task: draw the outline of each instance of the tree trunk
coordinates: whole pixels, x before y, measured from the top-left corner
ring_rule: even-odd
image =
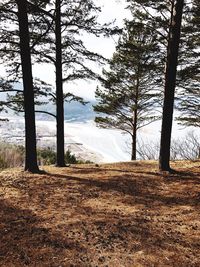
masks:
[[[170,171],[170,154],[171,136],[173,116],[174,98],[175,89],[176,81],[176,74],[178,59],[178,53],[180,38],[180,34],[182,15],[183,10],[184,0],[178,0],[173,2],[171,20],[169,32],[169,36],[167,52],[167,56],[165,78],[164,98],[162,123],[161,134],[160,154],[159,161],[159,169],[162,171]]]
[[[63,167],[65,166],[64,147],[64,111],[63,91],[62,70],[62,53],[61,32],[61,11],[60,0],[56,0],[56,24],[55,28],[56,40],[56,110],[57,130],[57,166],[59,167]]]
[[[38,172],[39,170],[37,163],[36,140],[35,118],[34,101],[34,91],[33,86],[32,71],[30,51],[30,44],[28,24],[27,7],[27,0],[17,0],[18,12],[19,29],[20,45],[20,51],[22,67],[23,79],[24,106],[25,116],[25,151],[26,149],[25,156],[25,170],[32,172]]]
[[[137,125],[137,107],[134,111],[134,120],[133,124],[134,124],[133,128],[132,141],[132,147],[131,160],[136,160],[136,141]]]
[[[137,131],[138,115],[137,117],[138,113],[137,114],[138,110],[138,104],[139,88],[139,75],[140,71],[138,67],[137,79],[135,95],[135,106],[133,114],[133,125],[132,142],[132,149],[131,160],[136,160],[136,155],[137,143],[136,145],[137,139]]]

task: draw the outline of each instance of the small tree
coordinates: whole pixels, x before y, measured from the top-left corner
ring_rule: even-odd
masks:
[[[136,150],[137,130],[158,119],[155,110],[158,99],[158,91],[159,81],[157,78],[159,71],[159,60],[156,63],[155,57],[159,58],[157,46],[154,41],[154,32],[138,22],[133,22],[126,21],[126,27],[122,36],[119,41],[110,63],[110,70],[103,72],[105,79],[102,81],[103,89],[96,88],[96,97],[99,103],[94,108],[95,112],[106,114],[103,116],[97,116],[95,120],[100,127],[113,128],[119,129],[131,135],[132,145],[131,159],[136,160]]]

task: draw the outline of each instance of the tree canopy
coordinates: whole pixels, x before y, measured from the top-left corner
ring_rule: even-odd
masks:
[[[133,21],[126,21],[126,27],[116,47],[116,51],[109,63],[110,70],[103,70],[104,78],[102,82],[103,89],[97,88],[96,92],[96,96],[98,103],[93,109],[101,115],[103,116],[97,116],[95,120],[100,127],[110,128],[110,127],[119,129],[131,135],[132,145],[131,159],[136,159],[136,136],[137,130],[159,118],[155,111],[159,98],[159,86],[160,82],[159,75],[159,50],[155,41],[155,36],[153,31],[149,29],[141,23]]]

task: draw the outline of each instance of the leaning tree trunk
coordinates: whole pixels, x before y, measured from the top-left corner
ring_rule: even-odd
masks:
[[[34,101],[34,91],[33,86],[32,71],[30,51],[30,47],[29,42],[30,44],[28,24],[27,7],[27,0],[19,0],[15,2],[17,2],[18,10],[19,33],[20,41],[20,51],[22,67],[23,79],[24,108],[25,114],[25,151],[26,149],[25,156],[25,170],[32,172],[37,172],[39,171],[37,163],[36,140],[35,118]]]
[[[57,166],[59,167],[63,167],[65,166],[64,147],[64,110],[63,91],[62,70],[62,53],[61,32],[61,13],[60,0],[56,0],[56,24],[55,28],[56,40],[56,109],[57,129]]]
[[[169,36],[167,52],[167,56],[165,78],[164,98],[163,113],[161,135],[160,153],[159,160],[159,169],[162,171],[170,171],[170,154],[171,136],[173,116],[174,99],[176,80],[176,75],[178,60],[178,53],[180,38],[180,34],[182,15],[183,10],[184,0],[177,0],[173,2],[172,7],[170,28],[169,31]]]

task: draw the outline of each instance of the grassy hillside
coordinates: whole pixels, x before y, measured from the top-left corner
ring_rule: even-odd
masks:
[[[125,266],[136,267],[143,266],[196,267],[200,266],[200,161],[192,162],[175,162],[174,167],[178,172],[174,174],[158,174],[156,162],[145,162],[109,164],[96,166],[92,165],[77,165],[67,168],[46,167],[44,175],[26,173],[19,169],[9,169],[0,173],[0,199],[1,203],[0,216],[0,267],[32,266],[43,267],[73,266],[78,267],[113,266],[118,267]]]

